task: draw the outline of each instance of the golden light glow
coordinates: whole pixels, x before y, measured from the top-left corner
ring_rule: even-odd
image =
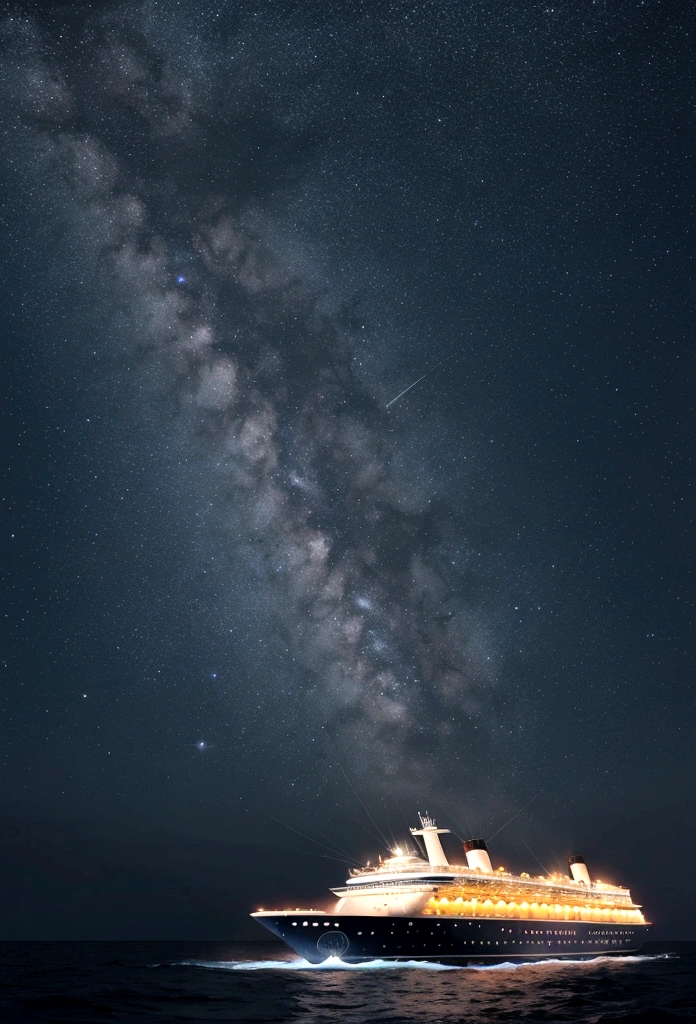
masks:
[[[556,903],[520,901],[499,899],[495,902],[489,898],[482,901],[475,897],[465,898],[460,895],[453,899],[431,897],[423,911],[426,914],[469,917],[543,920],[548,919],[556,920],[635,924],[645,924],[645,919],[640,909],[634,906],[622,907],[606,904],[600,905],[589,903],[582,906]]]

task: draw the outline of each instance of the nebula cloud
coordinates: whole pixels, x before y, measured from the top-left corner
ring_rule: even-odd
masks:
[[[234,149],[242,136],[240,126],[258,100],[258,84],[242,75],[232,88],[237,107],[214,123],[205,73],[191,65],[186,74],[141,31],[140,8],[125,6],[117,16],[94,14],[82,27],[82,77],[61,68],[60,55],[31,20],[5,19],[4,95],[17,97],[16,116],[36,158],[28,174],[56,185],[56,202],[64,202],[77,257],[98,267],[100,288],[116,310],[109,337],[131,368],[133,390],[146,403],[168,400],[173,425],[200,463],[201,486],[215,495],[206,544],[223,547],[231,566],[254,567],[254,585],[303,685],[295,701],[294,727],[317,741],[328,758],[383,780],[399,777],[404,786],[433,770],[433,762],[455,764],[462,750],[477,748],[492,712],[481,713],[497,683],[494,634],[452,570],[447,531],[454,510],[432,504],[394,471],[395,453],[387,412],[356,371],[353,338],[340,302],[329,304],[308,282],[301,259],[291,260],[258,225],[265,184],[243,183],[244,167],[252,177],[253,157]],[[249,597],[236,581],[231,567],[227,599],[231,605]],[[218,154],[221,133],[231,127],[229,150]],[[232,161],[243,165],[236,177],[225,166]],[[278,115],[277,136],[289,131]]]

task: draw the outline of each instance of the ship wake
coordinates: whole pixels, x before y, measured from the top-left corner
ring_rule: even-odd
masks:
[[[552,967],[590,969],[597,966],[632,964],[663,960],[671,958],[669,954],[650,955],[637,954],[618,957],[599,956],[589,960],[573,959],[547,959],[522,963],[506,962],[494,964],[466,964],[456,965],[414,960],[397,961],[377,959],[355,964],[332,957],[319,964],[313,964],[301,958],[290,960],[222,961],[187,960],[178,962],[177,966],[194,967],[213,970],[246,971],[278,970],[283,971],[342,971],[359,972],[379,970],[471,971],[477,972],[535,970]]]

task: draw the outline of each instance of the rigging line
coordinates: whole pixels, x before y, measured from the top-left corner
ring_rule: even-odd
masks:
[[[388,830],[392,840],[392,844],[389,851],[392,851],[399,845],[396,840],[394,834],[386,807],[384,797],[382,797],[383,812],[385,816]]]
[[[340,813],[350,819],[351,822],[358,827],[379,844],[383,844],[383,838],[376,832],[374,832],[355,816],[355,814],[336,802],[335,806],[339,809]]]
[[[523,811],[536,799],[537,794],[535,794],[524,806],[517,811],[513,817],[497,830],[486,842],[489,842],[511,823]]]
[[[315,828],[316,834],[327,844],[327,848],[333,847],[334,851],[349,859],[352,856],[341,844],[325,834],[320,828]]]
[[[422,852],[415,838],[411,835],[409,823],[398,800],[394,800],[405,830],[406,840],[404,846],[411,853],[411,844],[415,844],[416,852],[419,857]]]
[[[417,851],[417,855],[422,859],[427,861],[428,859],[427,852],[420,836],[412,836],[412,841],[415,845]]]
[[[394,801],[400,816],[407,835],[411,834],[410,833],[410,826],[399,801],[397,800]]]
[[[270,819],[280,824],[291,831],[325,849],[328,849],[333,855],[336,851],[315,839],[307,835],[299,830],[277,818],[265,811],[260,812]],[[352,857],[350,858],[356,866],[362,866],[359,861]]]
[[[438,813],[438,819],[443,819],[447,820],[452,812],[448,813],[447,806],[439,801],[435,801],[435,806]],[[453,827],[448,830],[458,839],[463,843],[466,841],[463,839]]]
[[[551,851],[556,861],[557,866],[559,870],[559,872],[564,873],[563,868],[561,862],[558,857],[558,856],[553,848],[551,848]]]
[[[341,765],[338,765],[346,781],[362,807],[371,823],[375,828],[380,838],[379,840],[388,850],[389,844],[384,834],[375,821],[364,802],[353,785],[345,771]]]
[[[352,815],[345,811],[341,812],[348,815],[354,824],[365,832],[368,836],[379,844],[382,844],[383,840],[377,834],[367,827],[360,821]]]
[[[368,810],[366,806],[349,779],[342,766],[340,766],[342,772],[351,789],[362,806],[371,822],[377,830],[380,835],[385,847],[389,850],[389,844],[386,838]]]
[[[346,862],[344,858],[333,857],[326,854],[320,854],[313,851],[307,851],[307,856],[313,856],[319,858],[328,859],[345,865]],[[356,865],[361,867],[363,865]]]
[[[522,840],[523,843],[541,867],[545,874],[548,875],[551,873],[548,870],[539,859],[532,849],[528,845],[525,840]]]
[[[317,835],[324,841],[326,849],[332,849],[335,854],[340,856],[345,859],[351,859],[352,855],[350,853],[319,830],[317,830]]]
[[[466,814],[462,800],[458,797],[458,802],[461,813],[464,819],[465,824],[469,833],[469,837],[473,838],[474,836]]]
[[[383,838],[378,833],[373,831],[354,815],[343,807],[336,803],[342,814],[346,816],[358,827],[379,844],[383,844]]]

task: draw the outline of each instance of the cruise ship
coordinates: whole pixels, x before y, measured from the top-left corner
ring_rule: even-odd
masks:
[[[645,940],[648,927],[640,907],[633,902],[628,889],[592,879],[582,856],[568,857],[569,874],[530,875],[493,867],[485,840],[475,839],[462,843],[466,864],[449,864],[439,836],[448,832],[427,815],[419,815],[421,827],[409,830],[422,844],[421,855],[396,848],[376,865],[351,870],[346,883],[331,890],[336,899],[328,909],[259,910],[250,915],[313,965],[333,957],[353,964],[373,960],[425,960],[446,963],[497,963],[563,958],[579,959],[635,953]]]

